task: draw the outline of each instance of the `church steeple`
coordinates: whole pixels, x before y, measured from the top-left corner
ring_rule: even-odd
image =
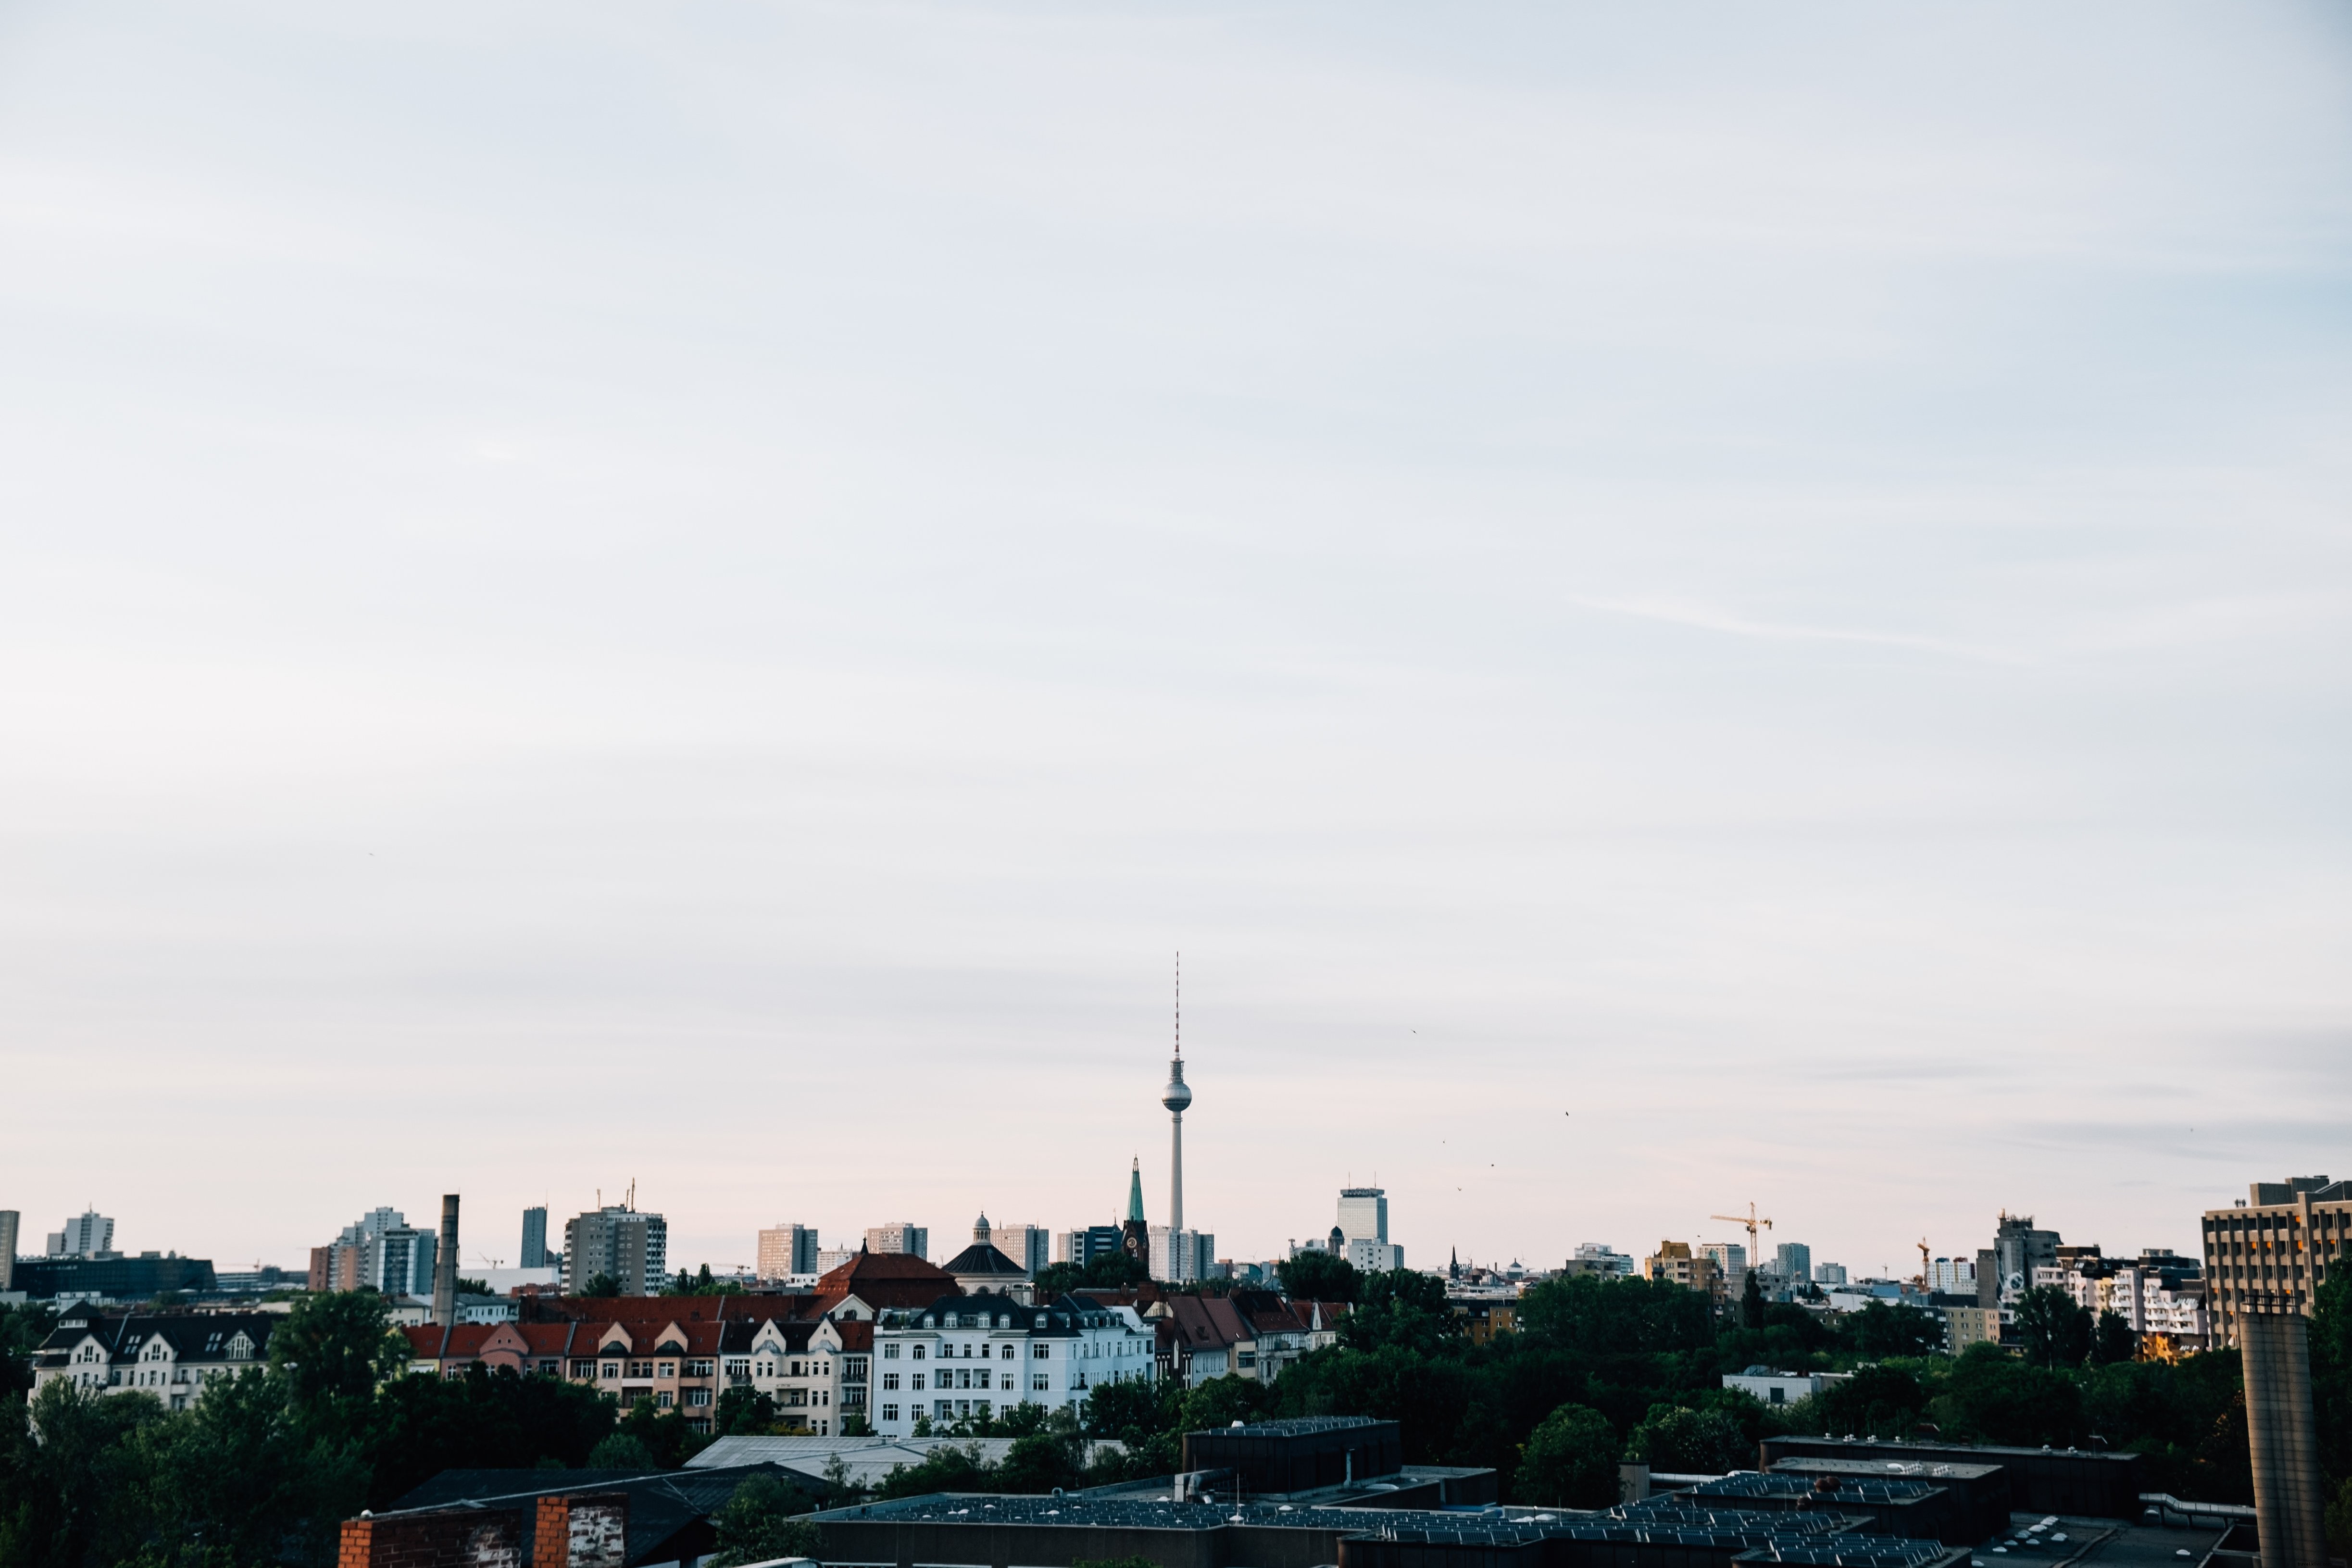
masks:
[[[1123,1250],[1131,1258],[1148,1267],[1150,1258],[1149,1230],[1143,1204],[1139,1157],[1131,1163],[1130,1186],[1127,1219],[1121,1227]]]

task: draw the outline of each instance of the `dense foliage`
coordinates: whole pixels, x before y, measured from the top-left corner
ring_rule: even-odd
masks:
[[[59,1381],[26,1403],[26,1351],[47,1333],[52,1320],[20,1309],[0,1320],[0,1370],[12,1412],[0,1409],[0,1568],[247,1568],[251,1565],[329,1563],[339,1521],[364,1508],[381,1508],[443,1468],[583,1465],[615,1426],[615,1411],[601,1395],[550,1378],[477,1372],[457,1380],[397,1375],[406,1353],[380,1296],[358,1292],[305,1299],[271,1337],[271,1363],[242,1377],[208,1384],[187,1410],[172,1410],[144,1393],[87,1394]],[[665,1441],[675,1436],[644,1408],[620,1424]]]

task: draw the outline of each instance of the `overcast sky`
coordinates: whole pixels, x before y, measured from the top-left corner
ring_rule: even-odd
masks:
[[[1190,1219],[1242,1259],[1328,1228],[1339,1184],[1380,1179],[1411,1263],[1732,1237],[1739,1205],[1860,1273],[1984,1246],[2003,1207],[2108,1248],[2196,1247],[2196,1213],[2289,1173],[2352,1173],[2352,26],[2340,7],[796,4],[119,4],[0,9],[0,1203],[24,1212],[29,1247],[87,1202],[119,1218],[118,1245],[294,1266],[366,1207],[466,1197],[467,1261],[514,1260],[520,1206],[573,1213],[635,1183],[684,1263],[748,1264],[760,1225],[926,1223],[944,1257],[976,1215],[1062,1227],[1116,1216],[1133,1155],[1164,1220],[1171,959],[1183,951]]]

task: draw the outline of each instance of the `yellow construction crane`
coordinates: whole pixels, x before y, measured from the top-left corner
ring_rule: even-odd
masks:
[[[1917,1244],[1922,1260],[1922,1271],[1920,1282],[1923,1292],[1930,1291],[1934,1289],[1930,1268],[1930,1255],[1929,1245],[1924,1237]]]
[[[1738,1224],[1745,1226],[1749,1239],[1748,1266],[1753,1269],[1761,1262],[1759,1251],[1758,1233],[1760,1228],[1771,1228],[1773,1222],[1769,1218],[1759,1218],[1755,1205],[1751,1201],[1747,1216],[1717,1215],[1709,1215],[1711,1219]]]

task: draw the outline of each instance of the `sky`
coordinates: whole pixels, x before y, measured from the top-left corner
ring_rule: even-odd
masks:
[[[2339,7],[850,3],[698,0],[670,5],[20,0],[0,10],[0,1196],[37,1239],[89,1204],[118,1218],[117,1246],[293,1266],[365,1209],[464,1195],[467,1263],[513,1262],[525,1204],[567,1215],[627,1189],[668,1220],[674,1261],[750,1264],[760,1226],[926,1224],[944,1257],[976,1216],[1064,1228],[1118,1215],[1132,1159],[1163,1222],[1173,967],[1182,952],[1188,1220],[1244,1260],[1328,1230],[1339,1185],[1379,1181],[1409,1262],[1560,1260],[1579,1243],[1735,1240],[1745,1205],[1858,1274],[1985,1247],[2003,1209],[2110,1249],[2195,1248],[2196,1216],[2260,1180],[2352,1167],[2352,25]]]

